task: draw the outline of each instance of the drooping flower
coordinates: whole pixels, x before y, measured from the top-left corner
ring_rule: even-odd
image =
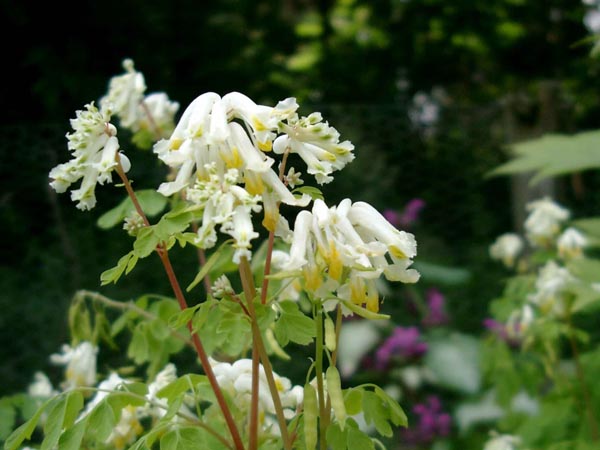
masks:
[[[535,285],[536,291],[528,296],[528,300],[532,303],[536,305],[543,314],[554,314],[560,316],[564,314],[565,310],[565,299],[564,297],[565,289],[569,283],[576,281],[575,277],[569,272],[567,268],[559,266],[555,261],[549,261],[539,270]]]
[[[527,239],[534,245],[545,246],[549,245],[560,230],[561,224],[570,217],[570,212],[553,201],[548,197],[528,203],[526,209],[531,212],[524,223]]]
[[[140,115],[140,105],[143,100],[146,86],[143,74],[135,70],[133,61],[130,59],[125,59],[122,64],[126,72],[125,74],[114,77],[110,80],[108,94],[100,100],[101,109],[110,111],[119,117],[121,125],[126,128],[132,128],[139,119]]]
[[[588,245],[588,240],[585,235],[576,229],[569,226],[558,238],[557,241],[557,245],[559,256],[564,259],[569,259],[580,258],[583,254],[583,249]]]
[[[93,103],[85,105],[85,110],[76,111],[76,118],[70,121],[74,131],[66,136],[68,140],[68,148],[72,153],[73,159],[57,166],[51,170],[49,176],[52,180],[50,185],[57,193],[63,193],[75,182],[82,178],[81,187],[71,192],[71,199],[78,202],[77,208],[84,210],[93,208],[96,204],[95,189],[97,183],[103,184],[112,181],[112,172],[117,165],[117,154],[119,147],[116,128],[110,123],[110,111],[99,111]],[[124,154],[120,153],[119,157],[124,171],[128,171],[131,165]]]
[[[137,131],[141,129],[156,131],[157,128],[162,134],[161,138],[169,134],[173,131],[174,125],[175,115],[179,109],[179,103],[171,101],[165,92],[155,92],[144,97],[140,106],[141,111],[138,115],[138,120],[132,126],[132,131]]]
[[[65,376],[64,389],[67,390],[79,387],[86,387],[93,386],[96,382],[96,361],[98,348],[89,342],[85,341],[73,348],[66,344],[61,347],[62,353],[58,354],[52,354],[49,359],[53,364],[66,366]]]
[[[416,253],[416,242],[412,234],[397,230],[378,212],[371,206],[363,202],[351,203],[350,199],[345,199],[339,205],[330,208],[321,200],[315,200],[312,211],[301,211],[296,218],[293,237],[290,249],[290,257],[285,269],[289,271],[300,271],[303,276],[305,290],[322,297],[325,292],[337,291],[338,297],[359,305],[365,304],[370,311],[377,311],[379,307],[378,289],[375,284],[376,279],[382,274],[389,280],[410,283],[417,281],[419,273],[409,268]]]
[[[333,180],[331,173],[342,168],[354,159],[353,151],[354,147],[349,141],[339,142],[340,135],[337,130],[324,121],[320,113],[316,112],[306,117],[299,118],[297,114],[293,114],[288,118],[286,123],[280,122],[280,130],[283,134],[276,139],[273,145],[274,152],[281,154],[286,152],[297,153],[307,165],[307,172],[314,175],[318,184],[325,184]]]
[[[516,259],[523,249],[524,245],[522,238],[518,235],[514,233],[505,233],[498,237],[494,243],[490,247],[489,252],[492,259],[501,261],[508,269],[514,267]]]

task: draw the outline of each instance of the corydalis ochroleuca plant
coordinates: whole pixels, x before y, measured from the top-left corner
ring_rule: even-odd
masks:
[[[336,359],[343,314],[355,313],[369,319],[387,318],[379,313],[378,278],[414,284],[420,274],[411,267],[417,246],[414,235],[396,229],[372,205],[347,199],[329,208],[316,187],[304,186],[303,171],[319,185],[333,181],[333,175],[354,159],[352,143],[347,141],[316,112],[300,117],[296,100],[290,97],[272,106],[260,105],[240,92],[201,94],[185,109],[176,125],[173,118],[176,107],[165,95],[144,97],[146,86],[143,76],[126,60],[126,73],[111,80],[108,94],[99,101],[99,110],[92,102],[71,122],[74,131],[67,135],[74,159],[51,170],[51,187],[61,193],[82,178],[81,186],[71,192],[80,209],[91,209],[95,204],[95,184],[110,182],[116,171],[130,199],[116,208],[134,242],[132,250],[102,275],[102,284],[111,283],[133,270],[139,259],[158,253],[176,298],[159,300],[164,308],[176,307],[166,319],[156,309],[153,314],[135,314],[136,320],[168,320],[161,330],[184,349],[193,347],[206,376],[188,374],[169,383],[150,399],[152,407],[170,411],[146,429],[130,408],[119,434],[119,442],[150,448],[160,427],[162,448],[187,433],[208,433],[223,444],[223,448],[256,450],[259,446],[292,450],[298,437],[310,448],[328,449],[330,436],[342,436],[343,440],[370,439],[347,414]],[[153,153],[170,169],[166,180],[155,190],[135,191],[126,174],[131,164],[121,149],[115,124],[135,133],[152,127]],[[195,246],[202,267],[195,280],[203,279],[207,301],[190,308],[170,261],[169,250],[176,243]],[[283,348],[290,343],[315,346],[314,363],[309,366],[304,388],[292,386],[274,372],[270,360],[271,355],[287,356]],[[386,436],[391,426],[406,425],[406,418],[398,404],[381,389],[370,384],[353,388],[367,399],[368,418]],[[138,334],[127,351],[137,365],[158,358],[150,367],[165,364],[155,336],[149,338],[138,335],[147,327],[130,326]],[[163,208],[167,202],[171,208],[152,226],[145,211],[148,194]],[[210,403],[215,407],[197,409],[198,418],[176,408],[189,400],[190,388],[198,404]],[[252,253],[253,242],[261,235],[255,228],[260,218],[268,237],[264,252]],[[125,306],[93,292],[86,297],[107,307],[141,309],[137,304]],[[280,205],[301,209],[296,215],[293,230],[280,211]],[[222,268],[238,267],[239,283],[230,283]],[[226,402],[236,392],[243,396],[244,402]],[[242,376],[223,376],[234,368],[242,368]],[[204,251],[215,247],[221,238],[222,245],[207,258]],[[196,390],[195,382],[211,387],[209,396],[204,388]],[[217,360],[216,355],[227,355],[230,365]],[[97,339],[96,334],[78,339]],[[25,438],[17,434],[17,445]],[[257,289],[255,277],[263,282]],[[335,309],[335,323],[329,315]],[[150,384],[148,393],[158,390]],[[91,411],[87,420],[97,417]]]

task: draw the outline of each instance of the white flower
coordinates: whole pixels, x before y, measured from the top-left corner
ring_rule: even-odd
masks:
[[[175,115],[179,109],[179,103],[171,101],[165,92],[156,92],[145,96],[138,108],[142,110],[138,114],[138,120],[132,126],[132,131],[137,131],[141,129],[155,130],[156,126],[162,134],[170,134],[175,126]]]
[[[110,122],[110,113],[106,111],[99,111],[91,102],[85,106],[87,110],[80,110],[76,112],[76,118],[70,121],[74,132],[67,135],[69,149],[74,157],[69,162],[61,164],[51,170],[49,176],[52,180],[50,185],[56,192],[61,193],[65,192],[71,184],[82,178],[81,187],[71,192],[71,199],[78,202],[77,208],[84,210],[93,208],[96,202],[95,189],[97,183],[111,182],[111,173],[117,165],[116,158],[119,147],[116,128]],[[130,164],[125,155],[119,154],[125,172],[129,169]]]
[[[484,450],[517,450],[521,442],[520,438],[516,436],[509,435],[503,434],[505,435],[497,435],[485,443]]]
[[[141,110],[140,107],[146,87],[143,75],[139,72],[135,71],[132,59],[125,59],[122,64],[126,72],[125,74],[113,77],[110,81],[108,94],[100,100],[101,110],[109,110],[120,118],[121,125],[126,128],[131,128],[139,119]]]
[[[600,33],[600,10],[596,9],[589,9],[585,14],[583,21],[587,29],[592,33]]]
[[[524,245],[522,238],[518,235],[514,233],[505,233],[498,237],[495,242],[491,245],[489,250],[491,258],[495,260],[500,260],[506,267],[510,268],[514,266],[516,258],[523,249]]]
[[[210,362],[220,387],[231,396],[236,404],[242,408],[250,406],[252,390],[252,359],[240,359],[231,364],[217,361],[211,358]],[[292,386],[290,380],[273,372],[275,384],[284,410],[284,414],[287,419],[291,419],[297,406],[303,401],[303,388],[299,386]],[[275,415],[275,409],[263,365],[259,365],[259,412]],[[271,428],[272,423],[264,418],[264,414],[262,414],[264,422],[263,426],[267,431],[276,432],[276,429]]]
[[[583,234],[574,228],[569,227],[561,234],[557,240],[557,246],[559,255],[565,259],[571,259],[581,257],[582,255],[583,248],[587,246],[588,240]]]
[[[417,281],[419,274],[413,269],[408,269],[416,252],[416,242],[412,234],[397,230],[378,212],[371,206],[363,202],[351,203],[350,199],[345,199],[336,207],[328,208],[322,200],[316,200],[311,211],[301,211],[296,217],[289,261],[283,268],[288,271],[302,271],[305,289],[320,296],[326,295],[326,291],[337,290],[338,296],[358,304],[366,303],[368,309],[377,311],[379,302],[375,280],[383,273],[388,280],[410,283]]]
[[[119,421],[113,428],[111,433],[104,443],[112,445],[115,450],[122,450],[128,447],[144,430],[140,423],[138,416],[136,407],[129,405],[121,410],[121,416]]]
[[[363,357],[374,348],[381,338],[377,323],[374,321],[355,320],[346,322],[341,328],[339,341],[338,356],[339,367],[341,376],[347,378],[354,374],[357,369]]]
[[[65,390],[81,387],[86,387],[93,386],[96,381],[96,360],[98,349],[89,342],[85,341],[73,348],[66,344],[62,346],[62,353],[50,355],[50,359],[53,364],[66,366],[66,379],[64,385]]]
[[[115,372],[111,372],[108,377],[98,384],[97,388],[98,390],[92,399],[87,405],[82,415],[83,418],[88,414],[104,399],[109,395],[111,391],[115,391],[122,385],[127,381],[122,378]]]
[[[166,413],[168,405],[166,399],[157,397],[158,392],[169,384],[177,379],[176,368],[175,364],[169,363],[157,374],[153,382],[148,385],[148,392],[147,397],[149,401],[161,406],[148,405],[147,409],[144,413],[158,419],[162,418]]]
[[[553,238],[557,235],[560,230],[561,223],[568,219],[570,215],[569,211],[551,200],[547,196],[546,198],[531,202],[525,207],[530,213],[524,224],[527,237],[532,244],[537,245],[548,245]]]
[[[548,261],[546,265],[539,270],[538,277],[535,284],[536,288],[536,292],[528,296],[528,300],[532,303],[537,305],[542,313],[551,313],[561,316],[564,312],[565,306],[563,296],[564,290],[568,283],[575,281],[575,279],[566,268],[558,266],[554,261]]]
[[[34,380],[28,387],[27,391],[30,396],[41,399],[46,399],[51,397],[57,393],[54,389],[48,377],[42,372],[37,371],[34,375]]]
[[[328,123],[324,122],[320,113],[316,112],[300,119],[296,113],[287,119],[287,123],[280,123],[280,131],[285,133],[276,139],[272,147],[275,153],[283,154],[287,151],[298,154],[308,166],[308,173],[313,174],[319,184],[328,183],[333,180],[331,173],[336,170],[340,170],[355,158],[353,152],[354,146],[348,141],[339,142],[340,135],[335,128],[330,127]]]
[[[507,321],[505,328],[508,337],[512,339],[521,339],[527,331],[535,319],[535,313],[531,305],[525,304],[522,308],[512,312]]]

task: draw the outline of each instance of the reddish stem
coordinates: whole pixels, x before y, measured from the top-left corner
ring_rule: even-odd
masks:
[[[202,366],[221,409],[237,450],[245,450],[238,430],[213,371],[210,362],[198,335],[193,329],[192,321],[187,321],[187,327],[190,333],[192,341]],[[175,274],[169,258],[167,249],[160,244],[156,249],[163,265],[181,310],[185,310],[188,306],[182,290]],[[116,170],[122,181],[126,190],[134,205],[138,213],[143,219],[145,226],[150,226],[148,219],[143,211],[127,177],[123,170],[118,154],[116,158],[117,164]]]

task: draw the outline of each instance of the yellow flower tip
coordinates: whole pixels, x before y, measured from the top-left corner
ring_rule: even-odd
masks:
[[[276,387],[278,392],[283,392],[285,389],[284,385],[282,384],[281,380],[277,379],[276,378],[275,383]]]
[[[255,116],[253,116],[252,119],[252,125],[256,132],[257,131],[258,132],[267,130],[267,127]]]
[[[330,244],[330,249],[328,257],[329,269],[329,276],[338,282],[340,280],[342,275],[343,265],[339,252],[332,241]]]
[[[322,282],[322,278],[320,273],[317,267],[306,267],[303,271],[305,286],[306,290],[310,292],[315,292],[321,286]]]
[[[231,154],[224,154],[224,152],[221,152],[221,155],[228,169],[235,168],[237,169],[243,167],[243,162],[237,147],[231,147]]]
[[[266,152],[270,152],[272,149],[272,141],[267,141],[263,142],[258,142],[258,148],[262,151]]]
[[[408,259],[407,255],[398,247],[393,245],[392,244],[389,248],[389,251],[391,255],[397,258],[402,259]]]
[[[366,303],[366,309],[372,312],[378,313],[379,309],[379,299],[378,295],[375,293],[367,296]]]
[[[172,150],[178,150],[181,146],[183,142],[183,139],[179,138],[172,138],[170,144],[169,149]]]
[[[270,231],[274,232],[276,228],[278,221],[278,215],[273,214],[271,213],[267,213],[265,210],[265,216],[262,222],[262,225],[269,231]]]
[[[194,133],[193,137],[195,138],[199,138],[203,136],[203,130],[202,126],[199,126],[195,133]]]
[[[248,193],[252,195],[262,195],[265,190],[265,185],[260,177],[250,173],[247,172],[244,174],[245,188]]]

